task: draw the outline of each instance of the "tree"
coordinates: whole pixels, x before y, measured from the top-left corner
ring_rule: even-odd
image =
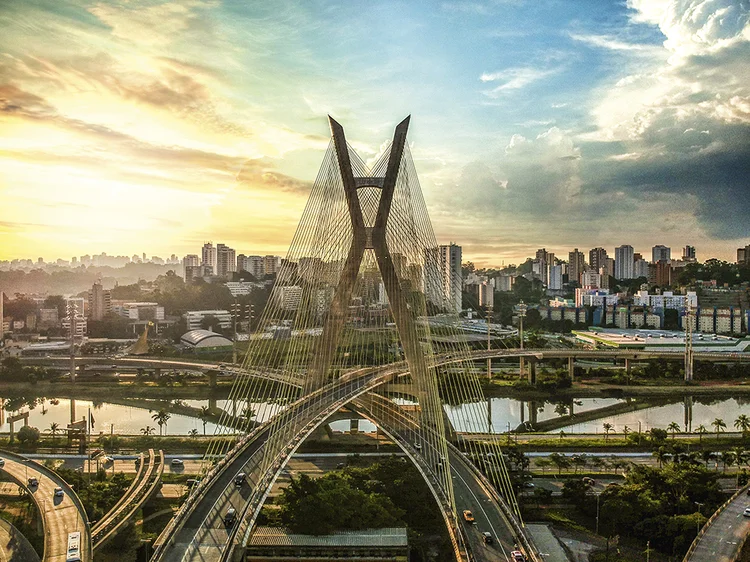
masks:
[[[672,422],[667,426],[667,430],[672,432],[673,441],[675,439],[676,433],[681,431],[681,429],[680,425],[676,422]]]
[[[163,409],[155,413],[151,416],[154,421],[159,425],[160,435],[162,435],[162,428],[166,425],[168,421],[171,417],[171,415]]]
[[[723,419],[719,418],[715,418],[715,420],[710,424],[714,426],[716,433],[716,437],[718,441],[720,431],[724,431],[726,427],[726,424]]]
[[[188,433],[189,436],[193,438],[198,437],[199,433],[197,429],[193,428]]]
[[[549,457],[550,462],[558,469],[558,475],[560,475],[563,469],[571,467],[571,462],[569,458],[564,455],[554,452]]]
[[[734,422],[734,427],[742,432],[743,440],[746,436],[746,435],[750,429],[750,418],[745,414],[740,414]]]
[[[199,418],[201,419],[203,426],[203,431],[204,437],[206,434],[206,425],[209,420],[211,414],[210,409],[206,406],[202,406],[200,410]]]
[[[553,464],[550,459],[542,458],[538,458],[535,462],[536,467],[541,468],[544,475],[546,468],[547,468],[551,466]]]
[[[613,424],[606,422],[602,425],[605,431],[605,441],[607,441],[609,432],[613,430],[614,428]]]
[[[31,447],[35,446],[38,442],[40,437],[40,433],[38,428],[30,426],[23,426],[17,433],[17,437],[19,441],[22,445]]]
[[[702,442],[702,435],[708,432],[706,428],[703,424],[700,424],[694,431],[694,432],[699,434],[699,443]]]
[[[154,434],[156,429],[148,425],[140,429],[141,433],[145,436],[150,436]]]
[[[56,438],[57,434],[60,430],[59,424],[56,422],[54,422],[50,424],[50,428],[48,430],[51,434],[54,441]]]
[[[729,451],[725,451],[720,453],[720,459],[722,463],[723,467],[723,472],[727,472],[726,471],[727,466],[732,466],[736,459],[735,454]]]

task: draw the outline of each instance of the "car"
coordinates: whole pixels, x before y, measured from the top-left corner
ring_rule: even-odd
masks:
[[[421,452],[422,451],[422,447],[421,443],[417,442],[414,445],[414,447],[416,450]]]
[[[464,520],[469,523],[471,523],[475,522],[475,519],[472,512],[469,510],[464,510],[463,513]]]
[[[518,551],[512,551],[510,554],[510,561],[513,562],[526,562],[526,559],[522,552]]]
[[[171,460],[171,465],[174,466],[183,466],[184,464],[184,462],[180,459],[176,458]]]
[[[38,487],[39,483],[38,479],[35,477],[32,477],[28,478],[28,486],[31,487]]]
[[[748,517],[750,517],[750,507],[748,507],[744,510],[743,515],[743,516]]]
[[[596,484],[596,482],[593,478],[587,477],[583,477],[582,480],[582,482],[590,486],[592,486]]]
[[[187,479],[186,482],[186,486],[190,488],[191,488],[198,485],[200,483],[200,479]]]
[[[0,458],[0,468],[4,467],[5,465],[5,459]]]
[[[338,463],[336,468],[338,469],[342,469],[346,467],[346,464],[342,462]]]
[[[114,463],[114,459],[115,460],[112,456],[104,456],[103,461],[106,464],[110,463]]]
[[[528,489],[535,488],[535,484],[534,483],[529,481],[525,481],[523,485],[526,488],[530,488]]]
[[[492,535],[488,532],[483,532],[482,535],[482,539],[485,544],[493,544],[493,540]]]
[[[235,476],[234,481],[235,486],[240,487],[245,483],[246,479],[246,473],[242,472],[240,472]]]
[[[56,487],[54,490],[54,497],[62,497],[64,496],[64,492],[63,488],[59,487]]]
[[[237,518],[237,514],[235,508],[230,507],[227,511],[223,519],[224,523],[227,527],[233,527],[236,522]]]

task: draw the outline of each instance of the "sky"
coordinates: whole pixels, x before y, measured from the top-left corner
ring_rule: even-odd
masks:
[[[412,115],[408,139],[438,242],[461,244],[464,257],[482,265],[516,264],[543,247],[565,258],[569,250],[630,244],[647,257],[653,244],[667,244],[678,257],[686,243],[697,247],[699,260],[715,257],[734,261],[735,249],[750,243],[750,2],[746,0],[510,0],[374,2],[310,0],[257,2],[210,0],[93,2],[1,0],[0,19],[0,259],[69,257],[95,253],[161,255],[198,253],[204,241],[222,242],[245,254],[285,254],[330,140],[327,114],[344,125],[349,142],[366,161],[374,161],[405,115]]]

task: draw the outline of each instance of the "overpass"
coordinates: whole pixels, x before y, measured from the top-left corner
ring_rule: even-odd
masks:
[[[744,510],[749,504],[747,492],[750,488],[750,485],[746,485],[739,490],[709,518],[693,542],[682,562],[701,562],[709,560],[713,562],[733,562],[738,560],[744,544],[750,534],[750,518],[743,515]]]
[[[142,506],[158,492],[164,468],[164,456],[162,450],[155,454],[154,450],[150,449],[147,456],[140,454],[138,471],[131,485],[124,495],[92,529],[91,534],[94,552],[98,550],[124,528]]]
[[[66,562],[69,533],[77,531],[81,533],[81,558],[83,562],[92,562],[91,531],[83,505],[73,489],[56,473],[40,464],[15,453],[0,450],[0,458],[5,460],[4,472],[27,491],[35,503],[41,516],[45,540],[43,562]],[[28,487],[28,479],[34,477],[40,483],[35,487]],[[59,487],[63,489],[64,494],[61,498],[54,495],[54,490]]]

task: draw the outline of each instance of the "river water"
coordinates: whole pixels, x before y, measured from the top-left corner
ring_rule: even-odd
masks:
[[[702,424],[711,432],[711,422],[716,418],[724,419],[728,431],[733,431],[734,420],[741,414],[750,415],[750,397],[697,397],[689,399],[675,397],[671,402],[632,411],[617,410],[626,407],[626,400],[613,398],[582,398],[571,401],[575,415],[590,415],[594,411],[593,419],[579,422],[572,420],[555,420],[570,413],[571,403],[525,402],[509,398],[493,398],[486,402],[445,406],[445,410],[455,429],[462,432],[487,432],[500,433],[516,428],[524,422],[554,424],[544,430],[555,434],[562,430],[567,434],[582,433],[603,433],[604,422],[614,425],[614,433],[622,433],[626,425],[632,431],[646,431],[655,427],[665,429],[672,421],[691,430]],[[151,400],[142,406],[75,400],[75,420],[87,419],[90,411],[94,420],[93,433],[140,434],[143,427],[154,427],[158,436],[159,428],[152,415],[167,404]],[[0,425],[0,432],[9,432],[8,414],[29,411],[29,424],[49,433],[50,425],[56,422],[62,430],[71,420],[71,400],[62,398],[56,399],[37,399],[37,404],[10,403],[4,411]],[[163,430],[168,435],[187,435],[193,428],[203,435],[204,427],[200,417],[171,412],[171,416]],[[279,409],[278,405],[252,404],[257,419],[265,419]],[[208,400],[182,400],[181,404],[198,410],[204,406],[210,406]],[[349,420],[339,420],[331,424],[333,431],[349,431]],[[369,421],[359,420],[359,431],[372,432],[376,428]],[[208,422],[205,427],[206,435],[212,435],[216,430],[216,423]],[[219,400],[214,404],[219,408],[232,410],[230,402]],[[16,422],[16,430],[24,422]],[[632,399],[631,404],[642,404]],[[601,414],[594,413],[602,408]]]

